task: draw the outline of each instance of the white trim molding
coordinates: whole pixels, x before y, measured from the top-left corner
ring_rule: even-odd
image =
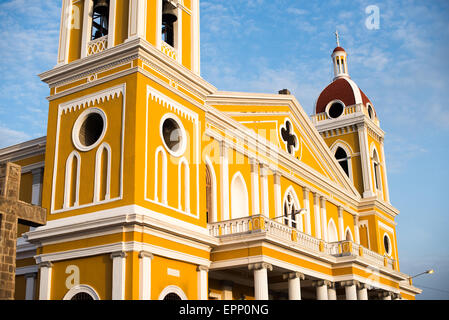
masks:
[[[173,293],[177,295],[182,299],[180,300],[188,300],[187,296],[181,288],[177,286],[173,285],[169,285],[162,290],[158,298],[158,300],[164,300],[164,299],[168,294]]]
[[[92,297],[93,300],[100,300],[99,294],[97,292],[94,288],[88,285],[81,284],[73,287],[67,292],[63,298],[63,300],[70,300],[75,296],[80,293],[85,293]]]

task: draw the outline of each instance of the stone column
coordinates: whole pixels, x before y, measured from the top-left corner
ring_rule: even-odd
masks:
[[[151,300],[151,265],[153,257],[151,253],[144,251],[139,252],[140,266],[140,272],[139,274],[140,288],[139,292],[140,300]]]
[[[331,282],[326,280],[317,280],[312,283],[312,285],[316,288],[316,292],[317,300],[328,300],[328,288],[331,284]]]
[[[355,242],[356,244],[360,244],[360,240],[359,225],[359,220],[358,216],[354,216],[354,224],[355,238]]]
[[[298,272],[292,272],[283,275],[283,280],[288,279],[288,286],[289,300],[301,300],[301,288],[300,284],[301,280],[304,280],[304,276],[302,273]]]
[[[208,300],[208,268],[205,266],[199,266],[197,267],[198,287],[198,300]]]
[[[221,189],[220,187],[221,193],[221,221],[228,220],[230,216],[229,209],[230,200],[229,193],[229,176],[228,153],[228,147],[224,142],[220,142],[220,177]]]
[[[280,180],[281,176],[279,172],[275,172],[274,175],[274,195],[275,213],[275,217],[278,217],[283,216],[283,208],[281,191],[281,187]]]
[[[328,299],[331,300],[337,300],[336,290],[335,283],[331,283],[328,287]]]
[[[341,286],[345,288],[346,300],[357,300],[357,291],[356,289],[357,281],[351,280],[347,281],[343,281],[341,282]]]
[[[380,299],[385,300],[392,300],[392,296],[391,298],[392,293],[388,291],[384,291],[380,293],[379,292],[378,296]]]
[[[40,278],[39,299],[41,300],[50,300],[51,286],[52,267],[53,267],[52,263],[48,262],[43,262],[39,264],[40,272]]]
[[[311,235],[311,220],[310,209],[309,194],[310,190],[306,187],[303,187],[303,191],[304,207],[305,211],[306,209],[305,218],[305,232],[309,235]]]
[[[249,270],[254,270],[254,288],[255,300],[268,300],[269,296],[268,287],[268,270],[272,271],[272,265],[265,263],[255,263],[248,266]]]
[[[110,257],[113,261],[112,272],[112,300],[125,300],[125,284],[126,256],[127,256],[126,252],[118,252],[112,253]]]
[[[314,198],[314,206],[315,226],[315,230],[316,238],[321,239],[322,239],[321,230],[321,220],[320,215],[321,217],[320,210],[319,195],[316,193],[313,194]]]
[[[260,213],[260,201],[259,180],[259,165],[256,159],[251,159],[251,185],[252,207],[252,214],[255,215],[259,215]]]
[[[34,300],[35,296],[35,285],[36,275],[35,273],[25,274],[26,284],[26,289],[25,300]]]
[[[269,217],[269,201],[268,182],[268,176],[267,178],[268,172],[268,168],[266,165],[262,164],[260,166],[261,186],[261,212],[263,216]],[[276,191],[275,193],[275,199],[276,197]]]
[[[128,41],[132,39],[139,38],[145,38],[146,30],[146,18],[147,4],[147,0],[129,0],[129,12],[128,35]]]
[[[357,299],[360,300],[368,300],[368,287],[367,285],[363,283],[359,283],[357,286]]]
[[[360,153],[362,168],[363,183],[364,187],[363,198],[370,197],[375,195],[373,191],[372,180],[371,168],[370,163],[370,158],[368,146],[368,142],[367,129],[365,123],[357,124],[358,135],[359,137]]]
[[[322,239],[327,242],[328,240],[328,228],[327,223],[326,204],[326,198],[323,196],[320,197],[321,214],[321,218],[322,234]]]
[[[345,239],[344,221],[343,219],[343,207],[339,206],[338,209],[338,224],[340,241],[346,240]]]

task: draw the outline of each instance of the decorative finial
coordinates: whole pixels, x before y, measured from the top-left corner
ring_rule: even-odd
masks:
[[[338,30],[337,29],[335,33],[336,37],[337,47],[340,47],[340,42]]]

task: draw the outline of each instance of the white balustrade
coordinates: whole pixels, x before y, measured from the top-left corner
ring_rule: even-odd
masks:
[[[87,48],[87,56],[89,56],[103,51],[107,49],[108,45],[108,37],[107,35],[89,42]]]

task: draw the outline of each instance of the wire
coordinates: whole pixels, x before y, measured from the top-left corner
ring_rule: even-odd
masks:
[[[436,288],[429,287],[425,286],[415,283],[414,285],[418,286],[416,287],[421,287],[427,289],[429,289],[442,292],[449,294],[449,291],[444,290]]]

